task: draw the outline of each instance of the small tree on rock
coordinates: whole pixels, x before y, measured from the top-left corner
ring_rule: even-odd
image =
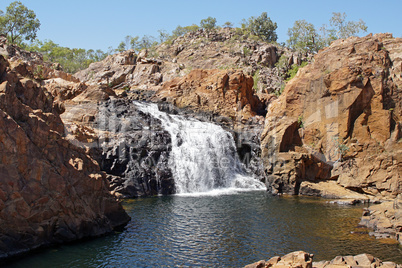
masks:
[[[208,19],[202,19],[200,23],[200,27],[208,31],[216,28],[216,22],[217,22],[216,18],[210,17],[206,18]]]
[[[223,26],[224,27],[233,28],[233,23],[228,21],[224,23]]]
[[[321,41],[324,46],[328,46],[333,41],[339,39],[345,39],[352,36],[359,34],[361,32],[367,32],[367,27],[364,21],[360,19],[358,22],[352,21],[346,21],[346,17],[347,17],[346,13],[341,13],[333,12],[333,16],[330,20],[330,27],[323,25],[320,30],[321,30]]]
[[[250,17],[247,22],[243,23],[243,28],[247,29],[248,30],[254,35],[258,36],[259,37],[264,41],[269,42],[277,41],[277,36],[276,31],[277,27],[277,23],[272,21],[269,17],[268,18],[267,12],[263,12],[260,16],[256,18],[254,17]]]
[[[289,47],[295,50],[303,52],[310,52],[317,51],[317,34],[314,25],[304,20],[299,20],[294,23],[293,27],[288,29],[288,34],[289,38],[287,41]]]
[[[2,11],[0,14],[0,29],[2,33],[6,34],[11,44],[14,44],[23,40],[32,41],[36,38],[36,34],[40,27],[40,23],[35,14],[34,11],[30,10],[19,1],[15,1],[8,6],[5,15]]]

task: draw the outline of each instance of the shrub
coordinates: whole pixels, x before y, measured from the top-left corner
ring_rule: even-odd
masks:
[[[288,79],[287,77],[286,81],[289,81],[295,77],[299,69],[304,67],[309,63],[307,62],[302,62],[300,66],[296,64],[293,64],[291,70],[290,68],[287,72]]]
[[[253,84],[253,88],[257,93],[258,89],[258,83],[260,79],[260,73],[258,69],[254,74],[253,76],[254,86]]]

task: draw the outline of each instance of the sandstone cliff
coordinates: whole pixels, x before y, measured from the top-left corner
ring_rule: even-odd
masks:
[[[29,60],[26,61],[21,57],[8,53],[9,61],[0,55],[0,217],[0,258],[6,257],[28,251],[37,247],[101,235],[110,232],[115,228],[126,224],[130,219],[121,206],[109,192],[107,180],[96,162],[87,155],[84,150],[73,145],[64,137],[64,125],[58,113],[62,107],[53,101],[52,95],[41,87],[35,69],[38,65]],[[20,51],[11,49],[3,44],[7,51]]]
[[[335,41],[331,46],[319,52],[315,57],[313,63],[301,69],[295,78],[288,83],[283,94],[269,106],[262,138],[262,153],[268,178],[267,184],[271,193],[279,193],[317,195],[332,197],[340,197],[336,190],[349,189],[360,195],[360,199],[393,198],[402,191],[401,177],[402,171],[402,141],[401,60],[402,40],[393,38],[388,33],[360,38],[353,37],[346,40]]]

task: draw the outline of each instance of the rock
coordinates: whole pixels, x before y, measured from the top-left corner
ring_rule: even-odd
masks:
[[[137,65],[132,74],[128,75],[126,79],[126,83],[127,81],[131,86],[135,86],[144,85],[150,83],[154,85],[159,85],[162,81],[162,74],[159,73],[159,65],[157,64],[144,64],[142,63]]]
[[[193,70],[186,76],[182,78],[177,78],[163,84],[162,88],[157,93],[153,100],[165,100],[180,108],[189,108],[195,111],[206,112],[210,112],[234,119],[239,118],[246,121],[259,113],[263,113],[263,107],[257,96],[254,95],[253,86],[253,79],[249,76],[244,75],[241,71],[229,70],[231,71],[217,70]]]
[[[402,194],[400,194],[392,201],[388,201],[368,207],[363,213],[360,225],[366,226],[373,230],[370,234],[375,236],[377,238],[390,238],[395,239],[402,244],[402,234],[401,236],[402,228],[402,207],[400,205],[402,198]]]
[[[0,256],[7,257],[34,249],[42,246],[102,235],[110,232],[115,228],[125,225],[130,219],[121,206],[111,194],[108,189],[108,183],[98,164],[81,149],[71,144],[64,136],[64,126],[59,115],[55,110],[51,95],[36,82],[28,78],[22,78],[20,73],[16,73],[11,70],[13,63],[0,56],[0,68],[3,72],[0,81],[0,202]]]
[[[87,87],[87,85],[81,82],[78,83],[62,79],[63,78],[53,78],[51,79],[47,79],[42,82],[42,86],[46,88],[46,90],[50,92],[52,95],[55,101],[61,102],[67,100],[71,99],[82,93]]]
[[[259,261],[255,263],[251,264],[245,266],[244,268],[265,268],[266,266],[266,262],[263,260]]]
[[[135,68],[137,60],[137,56],[133,50],[128,50],[118,54],[108,56],[103,60],[99,62],[92,63],[87,69],[77,72],[74,76],[82,82],[91,85],[97,84],[98,85],[106,85],[112,87],[120,84],[125,81],[127,76],[132,73]]]
[[[354,261],[358,264],[356,265],[363,266],[371,266],[372,263],[375,262],[375,258],[372,255],[368,254],[362,254],[354,256]]]
[[[387,34],[376,35],[336,41],[316,55],[313,63],[299,70],[298,74],[287,85],[282,95],[269,105],[261,140],[262,155],[268,180],[268,186],[272,193],[298,194],[303,182],[317,183],[321,181],[336,180],[337,184],[345,188],[379,198],[392,198],[402,192],[401,184],[402,164],[401,159],[402,143],[395,137],[399,137],[402,114],[399,81],[391,72],[396,71],[394,63],[398,62],[402,41]]]
[[[168,161],[171,148],[171,137],[162,127],[160,122],[149,115],[143,113],[138,110],[132,100],[126,99],[93,100],[87,99],[81,93],[82,98],[78,103],[74,102],[77,98],[73,99],[71,103],[66,106],[66,111],[62,116],[63,121],[68,127],[68,137],[71,142],[87,150],[100,165],[101,169],[107,173],[110,184],[110,188],[115,195],[124,198],[129,198],[162,194],[174,194],[174,183]]]
[[[278,256],[274,257],[267,261],[262,260],[258,262],[249,265],[243,266],[246,268],[262,268],[269,267],[276,268],[293,267],[308,268],[312,268],[313,255],[302,251],[296,251],[298,252],[293,252],[281,257]]]
[[[275,268],[281,268],[298,267],[302,268],[306,267],[323,268],[333,268],[368,267],[402,267],[402,265],[398,265],[392,262],[383,262],[369,254],[362,254],[354,256],[338,256],[330,261],[313,262],[313,255],[302,251],[297,251],[288,254],[282,257],[277,256],[272,258],[268,261],[261,260],[261,261],[248,265],[244,266],[246,268],[258,268],[262,267],[266,268],[270,267]]]
[[[345,188],[340,185],[335,181],[323,181],[316,183],[311,182],[303,181],[300,186],[299,194],[310,196],[319,196],[330,199],[340,199],[342,200],[330,201],[333,203],[355,204],[361,202],[367,202],[370,200],[370,196],[354,192]]]
[[[41,81],[47,79],[60,78],[64,80],[77,83],[79,80],[70,74],[64,72],[58,67],[48,62],[44,62],[42,54],[35,52],[29,52],[22,49],[14,45],[9,45],[4,40],[0,40],[0,54],[9,59],[9,65],[10,71],[14,71],[23,77],[27,77],[34,78]]]

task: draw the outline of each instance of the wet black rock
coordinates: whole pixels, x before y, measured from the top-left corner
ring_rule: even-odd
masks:
[[[93,155],[96,156],[102,170],[106,172],[109,178],[111,191],[124,198],[130,198],[142,196],[149,196],[161,194],[165,195],[174,193],[174,182],[169,164],[169,156],[171,149],[171,139],[169,133],[163,129],[159,120],[154,118],[148,114],[139,111],[133,101],[126,99],[114,99],[99,104],[98,111],[92,127],[98,131],[99,144]]]

